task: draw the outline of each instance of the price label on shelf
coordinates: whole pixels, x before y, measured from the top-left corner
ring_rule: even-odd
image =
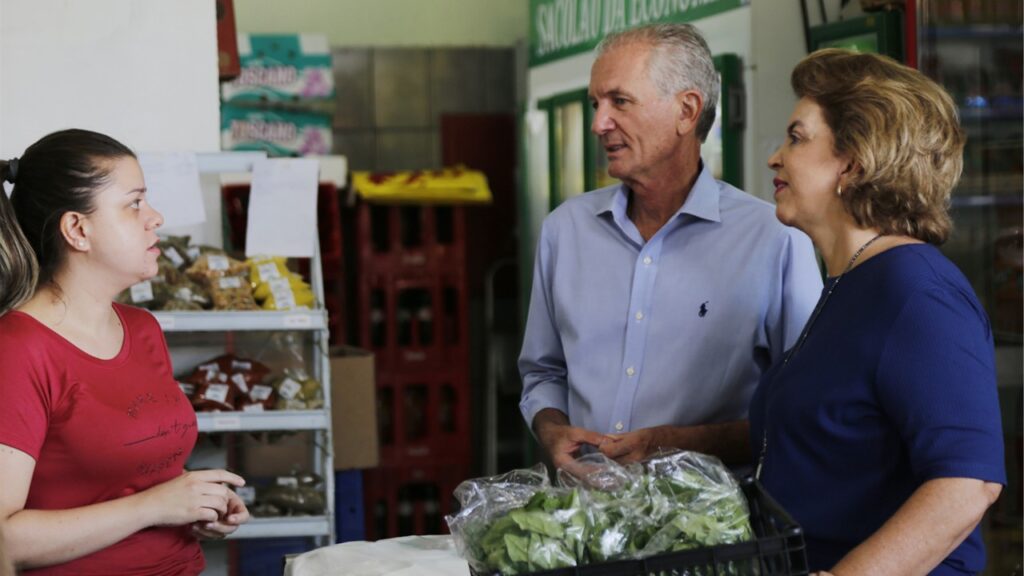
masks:
[[[309,315],[300,315],[296,314],[294,315],[289,315],[284,317],[284,326],[290,328],[301,328],[310,327],[312,324],[312,317]]]
[[[237,430],[241,428],[241,420],[239,416],[215,416],[213,419],[213,430]]]
[[[173,330],[175,326],[175,317],[168,315],[157,314],[157,319],[160,326],[162,330]]]

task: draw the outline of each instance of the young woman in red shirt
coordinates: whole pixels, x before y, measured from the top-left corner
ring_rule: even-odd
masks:
[[[0,178],[13,185],[11,195],[0,194],[0,399],[0,521],[7,554],[22,574],[139,575],[199,574],[205,565],[197,537],[224,538],[249,518],[248,510],[230,487],[244,485],[244,479],[225,470],[184,471],[184,465],[198,436],[195,413],[175,382],[166,343],[157,321],[147,311],[113,302],[118,292],[157,273],[157,234],[163,216],[147,203],[145,182],[137,159],[127,147],[108,136],[84,130],[66,130],[47,135],[27,149],[22,157],[0,162]]]

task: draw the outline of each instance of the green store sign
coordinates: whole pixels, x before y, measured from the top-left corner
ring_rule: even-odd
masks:
[[[591,50],[609,33],[646,24],[664,22],[687,22],[747,5],[750,0],[530,0],[530,65],[534,66]]]

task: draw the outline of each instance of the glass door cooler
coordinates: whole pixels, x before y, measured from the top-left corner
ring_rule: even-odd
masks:
[[[955,230],[943,250],[968,277],[990,318],[995,340],[996,364],[1005,441],[1008,485],[982,525],[990,560],[986,574],[1020,573],[1022,514],[1021,478],[1024,473],[1024,435],[1022,431],[1022,392],[1024,385],[1022,351],[1024,315],[1022,283],[1024,160],[1024,92],[1021,85],[1024,44],[1022,21],[1024,6],[1020,0],[918,0],[911,13],[916,19],[916,27],[908,29],[908,52],[916,48],[918,69],[943,85],[955,100],[967,137],[962,178],[950,201]]]
[[[1022,112],[1022,66],[1022,3],[1015,0],[919,0],[917,8],[917,48],[919,69],[943,85],[955,100],[967,138],[962,179],[952,198],[951,207],[955,230],[944,251],[967,276],[990,316],[998,345],[1021,347],[1024,316],[1022,285],[1022,194],[1024,187],[1024,116]]]

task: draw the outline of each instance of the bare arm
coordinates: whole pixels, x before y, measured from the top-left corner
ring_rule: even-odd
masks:
[[[716,456],[728,464],[750,463],[751,459],[751,450],[749,438],[749,423],[746,419],[728,422],[695,426],[681,427],[668,425],[642,429],[623,434],[609,435],[612,440],[601,445],[601,452],[610,458],[623,463],[635,462],[649,456],[659,448],[674,448],[699,452]]]
[[[46,566],[69,561],[105,548],[147,527],[161,525],[181,525],[199,521],[214,522],[227,513],[231,490],[222,484],[243,485],[245,480],[224,470],[210,470],[188,473],[139,493],[105,502],[67,510],[28,510],[24,509],[36,461],[28,454],[0,444],[0,515],[7,553],[15,565],[21,568]]]
[[[848,553],[831,571],[836,576],[844,576],[860,574],[923,575],[931,571],[957,547],[961,544],[980,521],[986,511],[995,501],[1002,489],[1001,485],[968,478],[942,478],[929,481],[919,487],[889,520],[868,539]]]

